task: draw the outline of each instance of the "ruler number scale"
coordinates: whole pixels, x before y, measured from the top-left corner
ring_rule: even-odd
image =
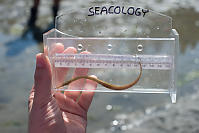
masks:
[[[137,63],[141,62],[143,70],[144,69],[154,69],[167,70],[172,69],[172,58],[171,56],[161,55],[115,55],[95,54],[86,54],[88,55],[82,54],[56,54],[54,58],[55,66],[56,67],[61,67],[80,68],[139,68],[139,64]]]

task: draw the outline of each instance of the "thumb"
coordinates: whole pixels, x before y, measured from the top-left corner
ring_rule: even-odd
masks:
[[[44,104],[48,102],[52,99],[51,90],[51,79],[52,77],[50,64],[49,60],[44,54],[40,53],[41,54],[37,54],[36,59],[36,68],[34,78],[34,90],[35,92],[34,97],[34,101],[36,102],[40,102],[36,104]]]

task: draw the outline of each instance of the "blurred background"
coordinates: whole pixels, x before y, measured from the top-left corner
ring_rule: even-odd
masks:
[[[116,94],[112,93],[104,95],[103,93],[96,93],[88,114],[88,124],[87,133],[107,133],[114,132],[118,133],[122,132],[129,133],[166,133],[170,132],[175,133],[199,133],[199,44],[199,0],[146,0],[132,0],[132,5],[136,4],[136,5],[157,11],[172,17],[173,19],[173,28],[177,29],[180,35],[180,51],[178,59],[178,79],[177,83],[178,89],[177,104],[171,104],[170,98],[166,95],[130,94]],[[40,0],[37,10],[33,1],[29,0],[0,0],[0,86],[0,133],[7,133],[13,132],[18,133],[23,133],[27,132],[28,113],[27,104],[28,106],[28,95],[33,83],[33,78],[35,66],[35,55],[39,52],[43,52],[42,34],[53,27],[54,16],[62,10],[71,9],[77,9],[83,7],[95,1],[71,0],[61,0],[59,4],[49,0]],[[33,15],[38,13],[38,17]]]

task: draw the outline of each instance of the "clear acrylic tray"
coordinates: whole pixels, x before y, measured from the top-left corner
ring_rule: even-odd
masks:
[[[168,93],[171,97],[172,103],[176,103],[176,65],[179,43],[179,36],[176,30],[172,28],[172,18],[168,16],[149,10],[138,7],[128,6],[118,6],[108,5],[93,6],[79,10],[75,10],[67,11],[67,13],[57,16],[55,29],[53,29],[43,35],[44,41],[44,48],[45,54],[49,57],[51,64],[53,76],[52,88],[55,90],[68,91],[84,91],[107,92],[139,93]],[[95,90],[89,90],[84,87],[84,81],[81,87],[75,88],[66,86],[60,87],[64,82],[73,79],[79,71],[79,76],[86,76],[95,75],[99,79],[110,84],[120,86],[127,85],[135,81],[140,76],[139,80],[132,86],[126,89],[120,90],[109,89],[109,88],[99,84]],[[69,49],[73,49],[72,53]],[[72,82],[69,86],[73,86]],[[85,80],[83,77],[81,80]]]

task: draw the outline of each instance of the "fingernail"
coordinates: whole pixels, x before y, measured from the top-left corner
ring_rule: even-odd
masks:
[[[44,58],[44,55],[41,53],[40,53],[36,55],[36,68],[43,68],[45,66],[43,58]]]

